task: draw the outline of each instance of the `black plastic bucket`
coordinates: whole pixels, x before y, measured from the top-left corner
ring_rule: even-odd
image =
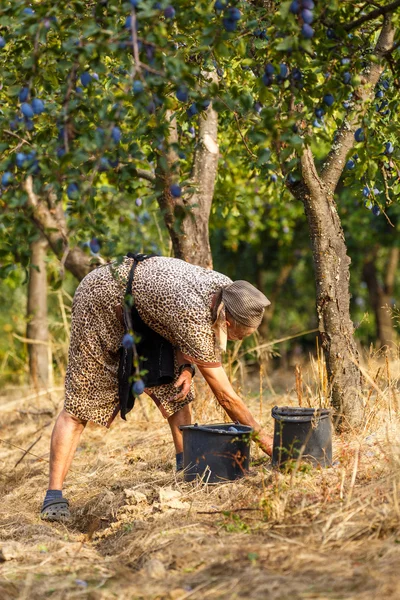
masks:
[[[300,459],[322,467],[332,466],[332,432],[330,415],[331,411],[327,409],[292,407],[281,407],[275,406],[271,413],[275,420],[274,433],[273,455],[272,460],[273,465],[281,466],[288,461]]]
[[[199,477],[206,483],[220,483],[224,481],[231,481],[244,476],[249,471],[250,453],[250,438],[253,431],[251,427],[234,423],[222,424],[180,426],[183,433],[183,447],[184,477],[185,481],[192,481]]]

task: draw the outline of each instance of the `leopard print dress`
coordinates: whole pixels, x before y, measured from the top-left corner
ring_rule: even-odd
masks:
[[[119,411],[118,376],[119,350],[124,331],[121,319],[123,299],[133,259],[125,258],[121,264],[115,263],[97,268],[83,279],[76,290],[72,307],[71,335],[65,385],[65,410],[78,418],[91,421],[108,427]],[[187,361],[206,366],[220,366],[220,355],[212,328],[211,307],[212,297],[218,290],[232,282],[225,275],[187,263],[179,259],[163,257],[153,257],[137,264],[132,287],[135,305],[143,321],[151,328],[171,342],[176,350],[180,350]],[[160,409],[164,417],[169,417],[194,399],[193,384],[185,400],[174,401],[177,391],[172,382],[146,390]],[[176,362],[176,379],[178,374]]]

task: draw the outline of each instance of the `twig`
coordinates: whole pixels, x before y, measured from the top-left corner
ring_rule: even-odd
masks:
[[[389,13],[394,12],[395,9],[400,6],[400,0],[396,0],[388,5],[377,8],[369,13],[362,16],[354,21],[347,24],[343,26],[344,31],[349,31],[356,28],[364,23],[372,20],[379,16],[388,14]]]
[[[236,111],[232,108],[220,97],[217,98],[233,113],[238,129],[239,133],[246,148],[249,154],[252,158],[256,158],[258,156],[257,155],[253,153],[249,147],[243,134],[240,128],[240,125],[238,117]]]
[[[131,21],[130,26],[132,34],[131,40],[132,40],[133,59],[132,76],[133,80],[135,75],[136,69],[138,72],[141,76],[141,65],[139,55],[138,41],[137,37],[136,24],[136,13],[134,8],[132,8],[131,15]]]
[[[389,188],[387,178],[387,174],[383,164],[381,164],[380,167],[384,183],[385,193],[385,197],[387,201],[387,203],[389,206],[392,202],[392,201],[389,194]]]
[[[53,410],[49,409],[42,409],[37,411],[33,410],[23,410],[19,409],[18,412],[23,415],[35,415],[33,416],[48,415],[53,416],[54,412]]]
[[[255,508],[256,507],[245,507],[241,508],[238,508],[221,510],[207,511],[196,511],[197,514],[217,514],[232,513],[250,511],[262,511],[263,509],[259,507]]]
[[[21,142],[29,145],[32,146],[31,142],[23,138],[17,134],[9,130],[4,130],[4,134],[5,133],[14,137],[20,140]]]
[[[307,330],[299,333],[292,336],[289,336],[282,338],[263,344],[257,346],[252,348],[247,349],[242,353],[238,355],[238,359],[242,358],[245,354],[249,353],[270,347],[274,346],[276,344],[281,343],[285,341],[291,340],[308,334],[318,332],[318,329],[313,329],[311,330]]]
[[[14,468],[15,468],[20,464],[27,454],[29,454],[31,449],[39,442],[42,437],[43,434],[41,434],[29,447],[29,448],[25,450],[23,454],[17,462],[15,463]]]
[[[18,446],[7,440],[1,439],[0,437],[0,442],[7,444],[12,447],[27,453],[33,456],[37,459],[43,462],[49,462],[49,459],[45,459],[29,451],[29,449],[27,450]]]

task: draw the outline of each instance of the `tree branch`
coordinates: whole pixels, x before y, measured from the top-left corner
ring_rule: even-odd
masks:
[[[364,23],[372,20],[382,15],[386,15],[390,13],[393,13],[396,8],[400,7],[400,0],[395,0],[395,1],[385,6],[380,7],[362,16],[354,21],[343,26],[344,31],[349,31],[356,28]]]
[[[51,248],[57,257],[64,262],[66,268],[76,277],[80,280],[91,271],[94,265],[91,264],[90,258],[80,247],[69,248],[68,241],[68,237],[65,219],[60,217],[60,210],[58,215],[54,216],[53,211],[50,210],[47,204],[36,195],[33,189],[33,181],[32,176],[28,176],[25,181],[25,188],[28,197],[27,206],[32,210],[32,219],[34,223],[45,236]]]
[[[311,149],[309,146],[305,146],[302,154],[300,159],[302,171],[303,178],[306,185],[310,193],[317,197],[323,190],[323,184],[318,174],[315,164]]]
[[[324,164],[320,176],[322,181],[328,188],[331,193],[334,192],[343,170],[346,157],[348,153],[354,145],[355,141],[354,137],[354,133],[360,121],[361,110],[349,118],[347,116],[338,130],[335,140]],[[369,70],[364,79],[364,83],[357,89],[359,105],[364,107],[368,100],[373,98],[374,92],[374,88],[378,81],[383,69],[380,63],[371,62],[369,66]],[[394,35],[394,29],[392,25],[390,16],[386,16],[375,49],[375,54],[379,60],[383,58],[388,49],[392,48]]]
[[[150,182],[151,183],[155,183],[156,179],[154,174],[149,171],[147,171],[143,169],[135,169],[134,172],[139,178],[144,179]]]

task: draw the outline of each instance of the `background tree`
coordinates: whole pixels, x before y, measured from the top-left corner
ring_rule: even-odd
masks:
[[[47,241],[42,235],[39,239],[32,241],[30,245],[31,261],[29,272],[29,276],[27,296],[27,327],[26,336],[28,340],[29,366],[31,380],[35,388],[46,388],[48,383],[49,369],[49,346],[47,288],[47,276],[46,261]]]

